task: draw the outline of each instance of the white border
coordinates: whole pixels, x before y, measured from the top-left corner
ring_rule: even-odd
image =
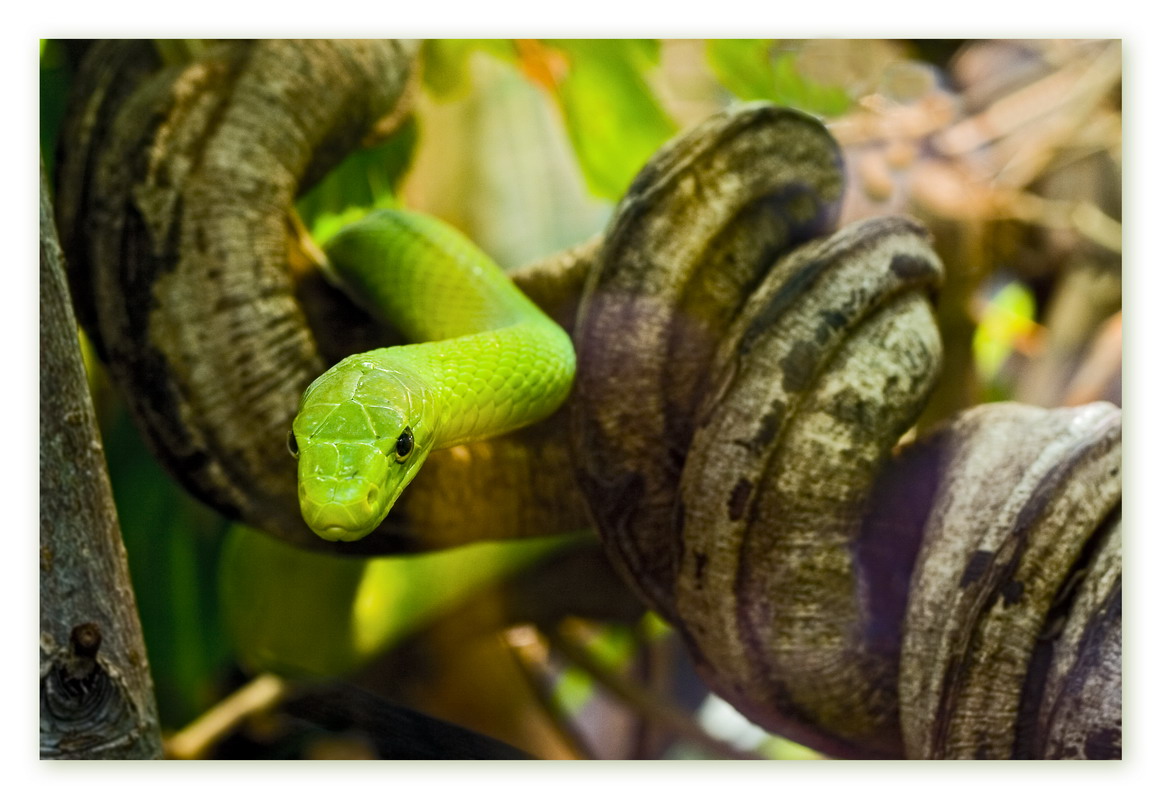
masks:
[[[261,4],[200,0],[174,12],[172,4],[137,2],[48,2],[16,5],[6,13],[3,55],[10,112],[4,129],[5,189],[0,195],[9,240],[3,314],[8,353],[3,409],[8,446],[4,461],[9,513],[4,606],[14,621],[2,685],[15,702],[7,703],[0,757],[18,769],[5,777],[23,795],[25,778],[44,782],[37,795],[60,796],[201,798],[220,785],[232,796],[303,797],[365,789],[369,796],[515,796],[540,790],[545,797],[588,797],[605,788],[627,795],[723,797],[751,792],[796,798],[843,792],[858,798],[980,798],[981,791],[994,788],[996,797],[1098,798],[1142,795],[1159,759],[1156,613],[1157,525],[1149,508],[1158,449],[1158,313],[1155,202],[1158,191],[1157,48],[1146,3],[1040,4],[979,0],[953,5],[922,2],[866,3],[846,0],[804,4],[725,0],[705,4],[612,2],[429,2],[409,11],[401,3]],[[512,36],[807,37],[1096,37],[1125,39],[1125,379],[1127,543],[1125,565],[1127,607],[1125,763],[1117,764],[779,763],[491,764],[339,763],[59,764],[38,762],[33,735],[33,613],[38,491],[32,467],[39,454],[32,420],[36,418],[38,281],[33,278],[37,256],[37,132],[37,37],[184,36]]]

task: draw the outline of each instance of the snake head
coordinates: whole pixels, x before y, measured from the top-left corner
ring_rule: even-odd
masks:
[[[426,459],[434,440],[430,423],[412,383],[400,381],[397,373],[387,370],[370,353],[341,361],[307,389],[289,436],[290,450],[299,459],[299,500],[304,520],[317,535],[331,541],[356,541],[377,528]]]

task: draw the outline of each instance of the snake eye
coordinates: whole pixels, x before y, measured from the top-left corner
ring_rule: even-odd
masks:
[[[413,450],[414,446],[414,438],[409,426],[399,435],[395,447],[397,459],[400,462],[406,460]]]
[[[296,460],[299,456],[299,449],[296,437],[292,429],[288,433],[287,442],[287,446],[290,453]]]

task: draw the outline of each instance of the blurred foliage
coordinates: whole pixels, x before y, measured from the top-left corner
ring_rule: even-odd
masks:
[[[68,86],[72,76],[62,45],[58,40],[49,40],[41,39],[39,53],[39,139],[41,156],[44,160],[46,174],[52,175],[55,162],[55,147],[65,112]]]
[[[1003,368],[1018,351],[1028,349],[1029,343],[1037,331],[1035,299],[1030,289],[1019,281],[1013,280],[1002,285],[987,302],[980,316],[973,338],[973,352],[978,373],[984,383],[986,396],[991,400],[1010,399],[1014,387],[1011,376],[1004,375]]]
[[[513,40],[493,39],[430,39],[424,41],[422,48],[423,78],[424,86],[436,97],[445,101],[461,97],[471,91],[469,60],[474,52],[483,52],[514,64],[518,62],[517,51]]]
[[[949,274],[937,310],[947,354],[933,420],[980,401],[1031,398],[1046,404],[1063,402],[1062,389],[1087,358],[1104,359],[1092,396],[1119,398],[1120,212],[1120,50],[1103,42],[927,40],[552,40],[466,39],[425,41],[422,50],[422,82],[414,116],[387,140],[353,154],[297,201],[298,212],[318,242],[371,209],[405,203],[457,223],[508,268],[597,233],[641,165],[677,131],[736,101],[768,100],[824,117],[844,149],[849,180],[842,221],[887,213],[912,213],[930,226]],[[86,353],[164,727],[182,727],[236,686],[242,669],[276,669],[287,674],[346,675],[471,606],[476,594],[569,547],[567,539],[479,546],[421,557],[361,560],[305,554],[222,519],[190,498],[152,459],[100,369]],[[69,50],[59,40],[40,40],[40,147],[50,176],[70,79]],[[634,713],[602,704],[594,676],[567,662],[548,667],[550,702],[611,731]],[[585,644],[604,666],[632,675],[645,647],[673,633],[649,614],[643,627],[596,626]],[[757,730],[710,698],[696,716],[713,734],[774,759],[809,758],[812,752]],[[473,697],[491,688],[448,684],[430,687],[447,699],[439,711],[454,720],[457,697]],[[158,47],[169,60],[187,59],[199,40],[176,40]],[[697,747],[680,741],[657,755],[707,758]],[[543,733],[514,730],[491,731],[534,742]],[[512,710],[512,720],[542,713],[531,707]]]
[[[645,72],[657,65],[659,50],[656,41],[634,40],[552,40],[545,45],[564,55],[563,75],[532,67],[532,75],[544,75],[563,112],[569,136],[589,187],[596,195],[612,200],[619,199],[635,175],[653,153],[676,132],[676,126],[661,107],[645,78]],[[538,58],[547,61],[551,56],[525,47],[526,59],[534,65]]]
[[[474,51],[485,53],[518,66],[529,79],[553,96],[563,116],[568,135],[589,189],[597,196],[611,200],[619,199],[640,167],[676,130],[676,125],[663,110],[646,78],[646,73],[658,65],[659,43],[653,40],[438,40],[427,43],[424,50],[424,83],[438,98],[449,99],[468,90],[469,60]]]
[[[514,58],[501,58],[480,50],[463,62],[462,90],[445,98],[426,92],[419,93],[417,115],[422,123],[419,146],[399,192],[404,204],[431,213],[458,227],[507,270],[580,242],[605,224],[611,204],[590,194],[565,132],[558,105],[541,86],[530,81]]]
[[[585,643],[587,652],[605,668],[616,671],[624,671],[639,655],[639,646],[642,642],[636,631],[625,625],[606,625],[593,633]],[[588,672],[574,665],[568,664],[561,671],[553,688],[554,701],[563,712],[572,715],[579,713],[593,698],[598,684]],[[655,615],[651,613],[645,615],[645,621],[656,621],[645,641],[662,637],[673,632]]]
[[[573,534],[507,542],[485,542],[433,553],[395,557],[353,558],[305,551],[238,524],[230,530],[221,562],[219,583],[227,627],[241,661],[250,672],[271,671],[291,677],[329,678],[350,675],[406,637],[480,590],[586,538]]]
[[[297,201],[296,209],[317,243],[323,244],[344,226],[356,221],[371,211],[395,206],[398,187],[412,159],[418,138],[418,126],[415,118],[410,118],[386,141],[377,145],[355,151]]]
[[[838,116],[850,106],[851,99],[843,87],[820,85],[803,76],[798,66],[798,53],[791,51],[777,51],[774,40],[739,39],[735,40],[710,40],[706,46],[707,62],[722,85],[741,100],[765,100],[811,112],[823,116]]]
[[[102,425],[109,470],[157,697],[162,727],[172,729],[188,723],[219,698],[233,662],[219,612],[216,584],[217,564],[228,522],[192,498],[158,467],[133,424],[126,408],[120,404],[110,407]]]

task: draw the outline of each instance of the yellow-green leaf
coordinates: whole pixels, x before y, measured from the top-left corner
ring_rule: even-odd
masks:
[[[1006,399],[1002,369],[1016,347],[1036,330],[1036,308],[1035,299],[1030,289],[1019,281],[1013,281],[1007,284],[990,298],[984,308],[973,337],[973,355],[978,373],[986,388],[989,400]]]
[[[603,198],[619,199],[641,167],[676,131],[676,126],[658,102],[644,75],[657,62],[657,43],[639,40],[549,40],[546,44],[562,52],[567,58],[568,70],[555,89],[573,147],[590,191]]]
[[[514,64],[517,58],[515,46],[511,40],[503,39],[427,39],[422,46],[422,77],[424,86],[436,97],[441,100],[453,99],[461,96],[471,89],[471,79],[468,62],[473,53],[484,52]]]
[[[777,51],[774,40],[762,39],[732,39],[728,40],[709,40],[706,45],[706,60],[711,70],[724,88],[741,100],[764,100],[825,116],[835,116],[844,112],[850,106],[850,99],[845,89],[839,86],[826,86],[804,78],[798,67],[798,53],[791,50]]]
[[[419,555],[362,559],[305,551],[238,524],[231,529],[221,559],[219,584],[226,628],[243,664],[254,671],[267,670],[291,677],[331,677],[349,674],[477,591],[526,568],[550,554],[581,542],[584,535],[574,534],[506,542],[488,542]]]
[[[397,205],[396,189],[411,163],[418,139],[417,124],[414,119],[409,119],[386,141],[376,146],[355,151],[344,160],[297,202],[296,209],[317,243],[323,243],[345,225],[357,220],[372,210]]]

